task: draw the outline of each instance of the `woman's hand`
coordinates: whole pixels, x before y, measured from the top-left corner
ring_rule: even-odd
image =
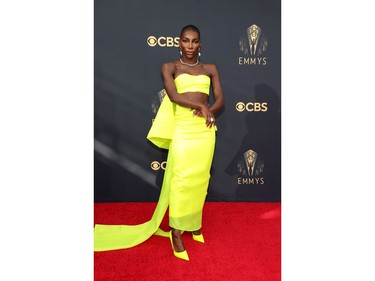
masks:
[[[202,110],[196,109],[192,109],[193,111],[193,116],[203,117],[203,115],[201,111]]]
[[[205,106],[200,109],[195,109],[193,113],[193,116],[196,116],[205,118],[206,122],[206,126],[210,128],[215,124],[215,118],[214,116],[208,108],[208,107]]]

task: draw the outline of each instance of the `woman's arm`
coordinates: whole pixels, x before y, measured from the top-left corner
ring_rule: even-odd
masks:
[[[218,71],[216,65],[209,65],[209,70],[211,74],[212,88],[214,96],[214,100],[215,100],[213,105],[209,107],[209,110],[214,114],[218,112],[224,107],[225,101]]]

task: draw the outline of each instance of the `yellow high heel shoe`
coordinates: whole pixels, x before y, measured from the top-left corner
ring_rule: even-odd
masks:
[[[169,232],[166,232],[159,228],[158,229],[154,234],[154,235],[164,237],[169,237]]]
[[[172,246],[173,253],[175,257],[188,261],[189,261],[189,257],[187,251],[185,250],[182,252],[177,252],[174,250],[172,236],[172,231],[170,231],[169,235],[171,244]]]
[[[192,236],[193,240],[194,240],[201,243],[205,243],[204,238],[202,233],[200,234],[194,234],[192,231]]]

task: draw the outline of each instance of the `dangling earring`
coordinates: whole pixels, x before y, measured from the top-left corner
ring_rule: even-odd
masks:
[[[182,57],[182,52],[180,48],[179,54],[180,52],[180,57]]]
[[[200,60],[201,55],[200,51],[199,50],[198,57]]]

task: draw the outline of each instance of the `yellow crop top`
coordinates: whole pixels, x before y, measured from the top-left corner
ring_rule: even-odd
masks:
[[[195,92],[200,92],[209,95],[210,85],[210,77],[206,75],[193,75],[185,73],[178,75],[174,80],[176,87],[178,93]]]

